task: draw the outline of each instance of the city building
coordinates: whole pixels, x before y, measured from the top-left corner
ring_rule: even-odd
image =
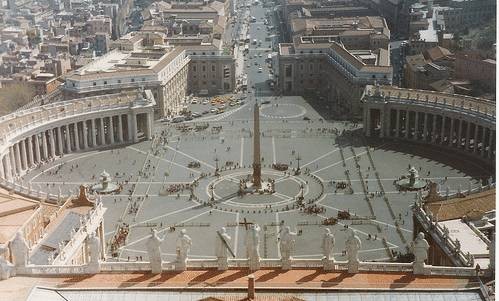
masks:
[[[220,94],[232,92],[235,88],[234,59],[230,56],[224,56],[215,46],[175,47],[162,45],[144,46],[145,41],[142,35],[138,34],[127,39],[120,40],[119,44],[115,44],[118,48],[113,50],[66,76],[63,89],[65,98],[69,99],[136,89],[140,87],[151,90],[155,98],[161,116],[170,116],[178,114],[183,110],[187,95],[193,93],[212,94]]]

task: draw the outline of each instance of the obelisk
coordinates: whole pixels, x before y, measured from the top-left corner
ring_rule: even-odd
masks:
[[[253,143],[253,148],[254,146],[253,153],[254,157],[253,166],[253,186],[257,189],[261,189],[261,169],[260,146],[260,137],[259,114],[259,108],[258,103],[255,102],[254,109],[254,120]]]

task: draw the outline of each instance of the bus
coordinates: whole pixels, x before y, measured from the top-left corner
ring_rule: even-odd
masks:
[[[245,37],[247,38],[243,41],[246,43],[250,43],[251,39],[250,35],[249,34]]]
[[[245,54],[249,53],[249,45],[247,44],[245,44],[244,51]]]

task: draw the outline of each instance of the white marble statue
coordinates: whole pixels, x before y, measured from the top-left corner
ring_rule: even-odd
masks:
[[[154,274],[158,274],[162,272],[161,246],[162,241],[163,242],[164,238],[162,239],[160,238],[156,229],[152,229],[151,231],[151,235],[148,239],[146,244],[152,273]]]
[[[188,254],[190,250],[190,248],[192,244],[192,239],[186,234],[186,230],[182,229],[177,239],[176,246],[176,252],[177,256],[176,263],[177,263],[176,268],[178,270],[185,270],[186,268]]]
[[[413,252],[414,256],[414,260],[413,265],[415,275],[416,274],[424,274],[424,264],[428,257],[429,244],[425,238],[424,233],[420,232],[417,236],[415,240],[411,243],[411,251]]]
[[[229,244],[231,240],[231,237],[226,233],[226,229],[227,228],[223,227],[217,232],[217,236],[215,249],[215,253],[217,257],[218,261],[218,269],[220,270],[224,270],[228,269],[228,262]]]
[[[27,266],[28,262],[29,252],[29,247],[25,239],[21,233],[22,232],[17,232],[15,237],[14,238],[11,243],[11,251],[14,256],[14,263],[16,267],[23,267]]]
[[[346,251],[347,255],[348,265],[348,269],[349,273],[354,273],[358,272],[359,261],[358,256],[359,249],[361,248],[361,241],[360,239],[355,233],[352,229],[347,229]]]
[[[99,262],[101,249],[100,246],[100,241],[98,237],[94,234],[92,232],[87,238],[87,250],[89,255],[88,256],[88,272],[91,273],[98,273],[100,270],[100,260]]]
[[[325,228],[325,230],[322,239],[321,247],[323,254],[323,255],[326,260],[330,260],[333,249],[335,243],[334,236],[329,228]]]
[[[250,228],[247,232],[246,237],[246,253],[249,263],[250,270],[258,270],[260,267],[260,256],[259,249],[260,239],[259,232],[262,230],[258,224],[250,224]]]
[[[291,267],[291,261],[292,257],[291,256],[293,251],[295,247],[295,240],[294,238],[298,235],[294,232],[291,232],[290,228],[291,227],[288,226],[284,227],[280,236],[279,243],[280,251],[281,255],[282,267],[284,269],[290,269]]]
[[[13,276],[15,276],[15,269],[14,265],[5,259],[3,254],[4,254],[8,251],[8,247],[5,245],[0,245],[0,280],[5,280]]]

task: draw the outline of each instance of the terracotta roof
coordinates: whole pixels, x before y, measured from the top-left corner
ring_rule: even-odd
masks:
[[[482,214],[495,209],[495,204],[496,192],[494,188],[493,189],[478,193],[462,198],[455,198],[448,200],[429,203],[425,205],[426,209],[431,211],[435,218],[439,221],[443,221],[461,218],[464,216]]]
[[[449,56],[453,55],[452,54],[448,49],[438,46],[426,50],[425,54],[425,58],[430,60],[433,61],[438,60],[445,57]]]

